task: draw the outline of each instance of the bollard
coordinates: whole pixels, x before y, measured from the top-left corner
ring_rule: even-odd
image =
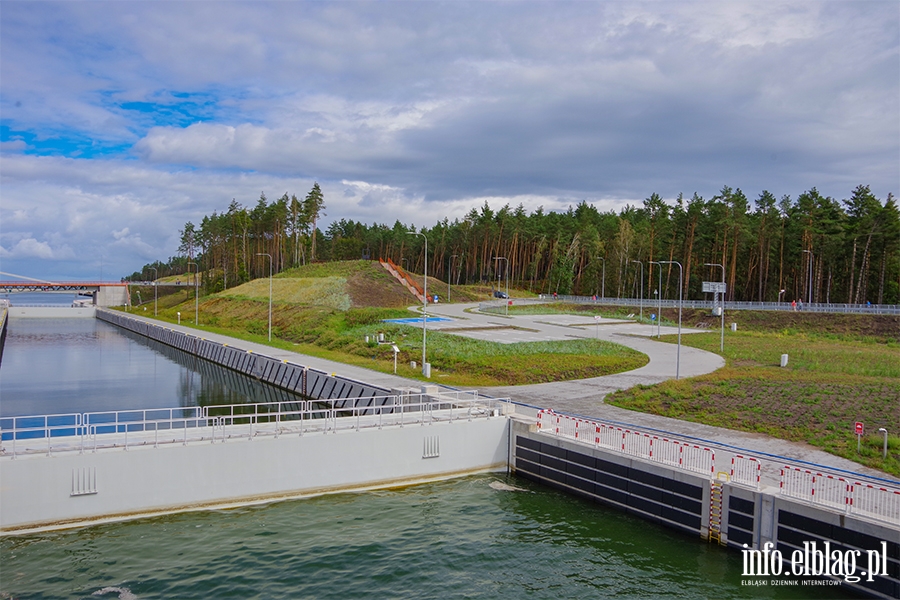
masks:
[[[424,362],[423,374],[426,378],[430,378],[431,376],[431,364],[426,362],[425,364]]]
[[[781,360],[780,365],[782,368],[787,367],[788,363],[788,354],[782,354],[781,356]]]
[[[416,361],[411,361],[410,363],[410,367],[413,369],[415,369],[417,365]]]
[[[735,322],[731,323],[731,330],[732,332],[736,332],[737,330],[737,324],[738,323]]]

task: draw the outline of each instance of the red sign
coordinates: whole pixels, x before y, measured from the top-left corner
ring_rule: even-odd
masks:
[[[856,422],[855,425],[855,434],[858,435],[863,435],[864,433],[864,424],[861,422]]]

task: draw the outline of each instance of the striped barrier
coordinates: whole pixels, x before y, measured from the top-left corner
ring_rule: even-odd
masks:
[[[758,490],[760,486],[761,464],[756,458],[739,455],[732,455],[730,480],[735,483],[748,486]]]

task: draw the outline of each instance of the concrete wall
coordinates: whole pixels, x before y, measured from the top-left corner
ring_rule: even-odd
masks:
[[[510,436],[511,470],[518,475],[570,492],[705,539],[709,536],[711,481],[705,477],[598,448],[538,433],[531,425],[514,421]],[[886,573],[872,578],[862,577],[856,582],[842,580],[841,585],[865,595],[883,598],[900,598],[900,522],[893,525],[875,522],[837,510],[816,506],[778,494],[778,489],[756,490],[723,481],[721,533],[723,543],[738,550],[751,549],[758,550],[771,543],[788,563],[783,566],[787,574],[793,551],[804,550],[804,542],[815,542],[820,550],[827,541],[832,552],[859,552],[860,560],[856,574],[866,569],[867,552],[881,549],[883,541],[887,559]]]
[[[312,399],[359,398],[370,398],[372,403],[383,403],[393,391],[309,368],[256,354],[133,318],[125,314],[106,310],[97,310],[97,318],[246,375]],[[336,408],[345,408],[339,402]]]
[[[56,307],[48,306],[37,307],[17,306],[14,305],[9,308],[9,316],[12,320],[19,318],[95,318],[96,309],[92,306],[75,308],[75,307],[60,306]]]
[[[211,442],[109,449],[80,453],[75,451],[43,455],[0,457],[0,530],[5,533],[88,524],[93,521],[126,518],[199,508],[224,507],[329,492],[401,485],[490,470],[506,470],[508,419],[498,418],[342,431],[337,433],[296,435]]]

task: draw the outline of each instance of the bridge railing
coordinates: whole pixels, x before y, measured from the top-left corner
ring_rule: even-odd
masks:
[[[302,435],[371,428],[400,427],[441,422],[492,418],[501,415],[504,400],[483,397],[474,392],[446,392],[435,394],[409,393],[387,396],[325,400],[305,400],[223,405],[8,417],[0,418],[0,456],[14,458],[27,454],[69,452],[92,452],[108,448],[156,447],[166,444],[206,441],[213,443],[242,438],[254,439],[260,436]]]
[[[734,310],[795,311],[804,312],[839,313],[900,315],[900,305],[849,304],[829,303],[805,303],[800,307],[795,307],[789,302],[725,302],[725,311]],[[513,305],[541,304],[555,302],[602,306],[627,306],[633,308],[642,308],[647,313],[651,313],[659,307],[676,310],[679,306],[678,300],[657,300],[633,298],[604,298],[589,296],[555,296],[545,294],[538,298],[512,298]],[[479,303],[479,310],[483,312],[505,312],[508,300],[493,300]],[[711,301],[701,300],[683,300],[682,308],[711,310],[720,305]]]

